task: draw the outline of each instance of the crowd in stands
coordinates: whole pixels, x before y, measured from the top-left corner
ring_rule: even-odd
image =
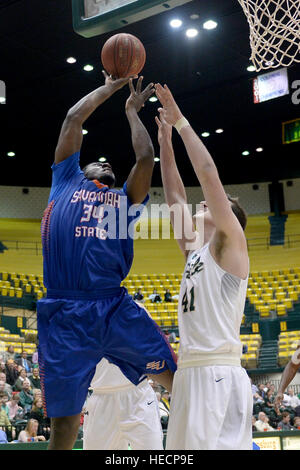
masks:
[[[163,300],[161,296],[157,291],[157,289],[154,289],[152,294],[145,298],[141,288],[134,293],[133,298],[133,299],[143,303],[148,299],[150,301],[154,303],[171,302],[175,302],[173,301],[178,300],[178,295],[172,295],[170,291],[171,290],[167,288],[163,298]]]
[[[256,385],[252,383],[253,405],[253,419],[252,423],[254,432],[260,432],[281,430],[286,431],[300,429],[300,394],[295,395],[293,387],[290,387],[284,395],[280,408],[276,405],[275,400],[276,393],[274,384],[268,382],[264,385],[263,383]]]
[[[13,346],[9,346],[8,350],[0,353],[0,443],[4,443],[13,441],[22,442],[32,442],[48,440],[50,435],[50,419],[46,417],[42,399],[41,382],[39,371],[37,350],[29,359],[25,350],[21,355],[15,354]]]

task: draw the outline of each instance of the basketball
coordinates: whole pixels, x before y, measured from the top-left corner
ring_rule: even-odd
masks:
[[[146,51],[141,41],[136,37],[130,34],[120,33],[109,38],[104,45],[101,52],[101,60],[104,68],[108,74],[115,78],[126,78],[140,73],[144,66],[146,59]]]

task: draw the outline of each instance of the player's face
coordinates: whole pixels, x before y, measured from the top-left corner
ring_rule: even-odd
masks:
[[[112,168],[110,164],[106,162],[106,163],[95,162],[88,165],[83,169],[85,177],[91,180],[97,179],[99,182],[108,186],[111,188],[115,186],[115,176],[112,170]]]

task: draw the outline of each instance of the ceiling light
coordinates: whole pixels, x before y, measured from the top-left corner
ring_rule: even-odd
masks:
[[[0,104],[5,104],[6,102],[6,98],[2,96],[0,98]]]
[[[156,157],[154,159],[155,162],[159,162],[160,160],[160,158]]]
[[[262,147],[258,147],[257,149],[256,147],[256,152],[262,152],[263,150],[263,148]]]
[[[254,65],[251,65],[247,67],[247,69],[249,72],[253,72],[257,70],[256,69]]]
[[[217,129],[215,132],[218,134],[220,134],[224,132],[224,130],[220,128],[221,129]]]
[[[203,28],[207,30],[211,30],[216,28],[218,24],[218,23],[212,20],[210,20],[206,21],[203,25]]]
[[[98,160],[98,161],[103,162],[105,162],[107,160],[106,157],[100,157]]]
[[[210,135],[210,133],[208,132],[204,132],[200,135],[203,137],[209,137]]]
[[[71,64],[76,63],[76,58],[72,57],[70,57],[66,59],[67,62]]]
[[[149,98],[149,101],[152,102],[157,102],[158,100],[156,96],[153,96]]]
[[[7,156],[12,157],[16,156],[15,155],[15,153],[13,152],[9,152],[8,151]]]
[[[95,68],[91,65],[88,64],[83,67],[85,71],[89,71],[88,72],[93,70]]]
[[[85,129],[82,129],[82,134],[85,135],[89,132]]]
[[[190,38],[196,37],[198,34],[198,30],[194,28],[188,28],[190,29],[186,30],[186,36]]]
[[[250,153],[250,152],[246,150],[242,152],[243,157],[244,156],[248,156]]]
[[[195,20],[199,18],[199,15],[197,14],[194,14],[190,15],[190,18],[193,20]]]
[[[182,20],[178,19],[174,19],[170,21],[170,26],[174,28],[177,28],[181,26],[182,24]]]

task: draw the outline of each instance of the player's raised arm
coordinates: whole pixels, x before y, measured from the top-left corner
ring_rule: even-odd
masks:
[[[143,202],[147,195],[151,186],[151,182],[154,165],[154,150],[152,142],[147,130],[139,118],[138,113],[144,105],[144,104],[155,91],[153,83],[150,83],[143,91],[141,90],[143,77],[139,77],[135,90],[131,78],[129,84],[131,93],[126,103],[126,114],[131,130],[132,143],[136,158],[136,162],[129,175],[127,182],[127,194],[132,203],[137,204]]]
[[[175,237],[182,252],[187,258],[188,252],[188,243],[191,243],[191,239],[187,240],[185,235],[193,233],[193,220],[187,206],[187,197],[183,182],[177,167],[172,142],[172,126],[165,120],[164,115],[165,111],[159,108],[160,116],[155,118],[158,128],[158,140],[160,147],[160,158],[161,172],[164,191],[165,199],[170,209],[170,215]]]
[[[249,269],[246,239],[241,224],[233,211],[232,204],[229,200],[221,183],[215,163],[204,145],[189,123],[184,117],[175,101],[171,92],[166,85],[156,84],[156,94],[164,108],[165,112],[165,119],[177,129],[182,139],[204,194],[205,200],[216,230],[210,242],[210,246],[214,257],[223,269],[242,278],[246,277]]]
[[[55,163],[57,164],[64,160],[71,155],[80,150],[82,143],[83,136],[82,131],[82,125],[95,110],[104,102],[118,90],[128,83],[129,78],[124,78],[115,80],[108,76],[104,70],[105,84],[84,97],[69,110],[63,123],[58,142],[55,153]]]

